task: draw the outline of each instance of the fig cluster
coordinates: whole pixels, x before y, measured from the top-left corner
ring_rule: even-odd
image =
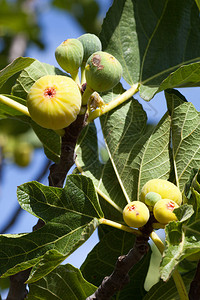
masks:
[[[180,191],[177,186],[170,182],[166,180],[160,179],[152,179],[146,183],[143,187],[141,191],[140,197],[140,201],[135,201],[128,203],[125,207],[123,211],[123,218],[126,224],[131,227],[139,228],[143,226],[148,222],[150,215],[153,215],[156,221],[164,225],[168,224],[171,221],[177,221],[177,217],[173,211],[181,205],[182,199],[182,195]]]
[[[73,122],[75,121],[79,113],[81,113],[81,107],[88,104],[88,108],[90,107],[88,103],[91,95],[95,92],[104,92],[111,89],[120,81],[122,74],[122,67],[119,61],[112,55],[106,52],[102,51],[102,47],[101,42],[96,35],[87,33],[76,39],[72,38],[64,41],[55,49],[55,56],[58,63],[63,70],[70,74],[56,75],[46,75],[35,81],[28,94],[27,102],[27,106],[31,117],[36,123],[45,128],[59,131],[59,130],[69,126]],[[81,83],[79,77],[79,71],[81,71]]]

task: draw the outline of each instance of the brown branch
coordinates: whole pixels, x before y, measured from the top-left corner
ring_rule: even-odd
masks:
[[[196,271],[195,275],[190,285],[189,296],[189,300],[200,300],[200,260],[199,260]]]
[[[54,164],[50,167],[49,184],[50,186],[59,187],[63,187],[63,184],[67,174],[72,166],[74,165],[75,161],[75,147],[80,133],[86,124],[86,120],[87,116],[85,115],[79,115],[76,120],[76,121],[72,123],[69,127],[65,128],[65,133],[63,137],[62,136],[61,155],[60,161],[58,164]]]
[[[98,288],[93,295],[89,296],[86,300],[108,300],[117,292],[124,288],[124,287],[129,281],[129,276],[128,274],[135,264],[137,264],[149,250],[149,243],[148,245],[149,236],[152,230],[152,225],[153,219],[150,218],[148,222],[141,230],[143,235],[137,237],[133,248],[129,251],[127,255],[120,256],[117,261],[113,273],[109,276],[104,278],[101,284]]]

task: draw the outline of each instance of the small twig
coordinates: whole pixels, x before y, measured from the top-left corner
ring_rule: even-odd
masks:
[[[189,296],[189,300],[200,300],[200,259],[199,262],[198,261],[196,272],[194,277],[190,285]]]

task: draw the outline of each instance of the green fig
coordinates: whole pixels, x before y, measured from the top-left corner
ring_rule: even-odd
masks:
[[[119,61],[112,55],[106,52],[100,51],[93,53],[88,59],[86,64],[85,71],[86,80],[87,84],[93,91],[102,92],[112,89],[120,80],[122,75],[122,67]]]
[[[21,167],[24,167],[28,166],[31,161],[32,158],[33,148],[29,143],[25,142],[21,142],[17,144],[14,150],[14,161],[17,165]]]
[[[102,47],[100,39],[94,34],[87,33],[82,35],[77,39],[81,42],[83,46],[84,52],[83,60],[83,64],[85,64],[86,63],[88,58],[95,52],[103,50],[102,49]]]
[[[78,75],[78,70],[82,63],[83,59],[84,52],[82,44],[78,39],[67,39],[58,46],[55,51],[55,56],[58,63],[62,69],[71,74],[72,78],[76,81],[76,79]]]
[[[148,192],[145,196],[145,203],[149,208],[149,209],[151,212],[153,208],[157,201],[161,200],[162,199],[160,194],[159,194],[155,192]]]

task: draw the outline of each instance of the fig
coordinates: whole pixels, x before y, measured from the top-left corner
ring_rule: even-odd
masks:
[[[84,51],[83,61],[83,65],[84,64],[86,63],[88,58],[94,53],[102,50],[102,47],[100,39],[94,34],[87,33],[82,35],[77,39],[82,43]]]
[[[156,203],[158,201],[162,199],[160,194],[159,194],[155,192],[150,192],[146,194],[145,199],[145,203],[149,208],[150,211],[152,211],[154,206]]]
[[[170,199],[161,199],[154,205],[153,212],[154,216],[158,222],[162,224],[166,224],[170,222],[171,221],[177,221],[177,217],[176,216],[173,212],[174,209],[179,207],[179,205],[174,201]]]
[[[43,127],[49,129],[57,130],[62,129],[68,126],[75,121],[80,110],[81,106],[81,93],[79,88],[77,84],[70,77],[59,75],[47,75],[38,79],[33,85],[30,90],[28,94],[27,106],[32,119],[38,124]]]
[[[83,60],[84,50],[81,42],[77,39],[67,39],[58,46],[55,51],[55,56],[58,63],[62,69],[71,74],[72,78],[76,81],[78,74],[79,67],[81,66]]]
[[[21,167],[25,167],[28,166],[31,161],[32,157],[33,149],[31,145],[29,143],[25,142],[19,142],[14,149],[14,161],[17,165]]]
[[[122,75],[122,67],[119,61],[112,55],[106,52],[100,51],[93,53],[88,59],[85,68],[85,74],[86,78],[87,86],[89,86],[93,91],[102,92],[112,89],[120,80]]]
[[[141,191],[140,200],[143,202],[145,202],[145,198],[146,194],[150,192],[154,192],[160,194],[161,198],[164,199],[170,199],[174,201],[179,205],[181,204],[182,200],[182,195],[178,187],[171,182],[163,179],[151,179],[143,186]]]
[[[138,201],[132,201],[126,205],[123,211],[123,218],[126,224],[131,227],[139,228],[143,226],[147,223],[148,220],[150,215],[148,207],[142,202]]]

